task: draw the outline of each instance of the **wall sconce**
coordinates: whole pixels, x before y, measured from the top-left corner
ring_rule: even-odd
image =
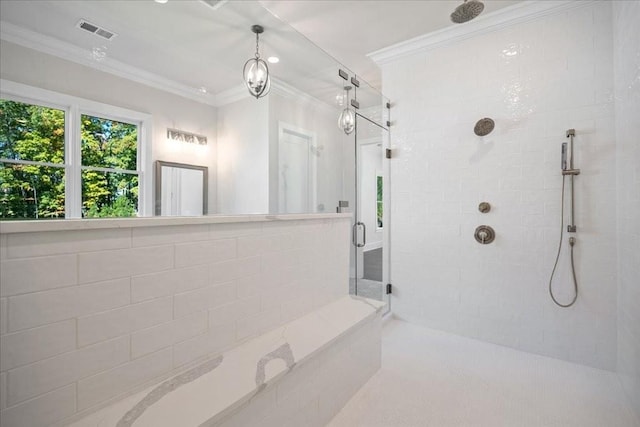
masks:
[[[167,131],[167,139],[174,141],[192,143],[200,145],[207,145],[207,137],[179,130],[168,128]]]
[[[346,107],[341,113],[338,119],[338,127],[342,130],[348,135],[354,131],[355,127],[355,112],[349,106],[349,91],[353,88],[350,86],[345,86],[344,89],[345,91]]]
[[[267,95],[270,90],[270,81],[269,70],[266,62],[260,58],[259,49],[259,34],[264,33],[264,28],[259,25],[253,25],[250,30],[256,34],[256,48],[255,57],[247,60],[243,68],[243,75],[245,83],[251,95],[257,99]]]

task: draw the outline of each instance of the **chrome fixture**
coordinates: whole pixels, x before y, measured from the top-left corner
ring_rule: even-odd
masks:
[[[167,128],[167,139],[173,141],[192,143],[200,145],[207,145],[207,137],[205,136],[183,131],[175,129]]]
[[[477,241],[482,244],[488,244],[493,242],[495,238],[495,232],[492,227],[485,225],[479,225],[475,231],[474,236]]]
[[[259,25],[253,25],[250,30],[256,34],[256,49],[254,58],[247,60],[243,68],[243,74],[245,83],[251,95],[258,99],[268,94],[271,85],[270,81],[269,70],[266,62],[260,58],[259,49],[259,34],[264,33],[264,28]]]
[[[575,129],[570,129],[566,131],[566,137],[570,139],[569,146],[569,150],[567,150],[567,143],[562,143],[561,150],[561,169],[562,179],[561,202],[561,213],[560,236],[557,253],[554,265],[549,281],[549,293],[554,303],[559,306],[565,308],[572,306],[576,302],[578,295],[578,286],[576,276],[574,261],[574,247],[577,241],[574,236],[569,237],[568,242],[570,246],[570,258],[572,278],[574,290],[574,298],[567,304],[562,304],[554,296],[552,285],[553,278],[556,270],[562,247],[562,242],[564,235],[564,215],[565,193],[565,180],[566,176],[570,176],[571,180],[570,223],[567,227],[567,233],[577,233],[577,228],[575,224],[574,203],[574,177],[580,174],[580,169],[575,169],[573,161]],[[567,169],[567,157],[569,166]]]
[[[464,23],[469,21],[475,18],[482,13],[484,8],[484,4],[480,1],[476,0],[464,0],[464,3],[458,6],[450,16],[452,22],[457,23]]]
[[[346,107],[341,113],[338,119],[338,127],[342,130],[348,135],[354,131],[355,127],[355,111],[350,108],[349,96],[349,92],[353,87],[348,85],[344,86],[346,103]]]
[[[495,126],[495,122],[490,118],[484,118],[477,121],[474,128],[474,133],[479,136],[485,136],[492,132]]]
[[[491,205],[487,202],[481,202],[478,207],[479,211],[482,213],[488,213],[491,209]]]

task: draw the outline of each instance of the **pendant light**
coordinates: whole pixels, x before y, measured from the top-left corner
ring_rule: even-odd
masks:
[[[270,89],[270,81],[269,70],[266,62],[260,58],[259,49],[259,34],[264,33],[264,28],[259,25],[253,25],[250,30],[256,34],[256,46],[255,57],[246,61],[243,70],[244,81],[251,95],[257,99],[267,95]]]
[[[345,86],[344,89],[345,91],[346,107],[341,113],[338,119],[338,127],[342,130],[348,135],[354,131],[355,127],[355,112],[350,108],[349,91],[353,88],[350,86]]]

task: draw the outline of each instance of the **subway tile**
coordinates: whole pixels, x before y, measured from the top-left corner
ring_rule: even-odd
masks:
[[[164,226],[152,227],[141,227],[132,229],[132,243],[133,247],[161,245],[204,240],[209,240],[209,224],[195,224],[193,225]]]
[[[218,353],[228,348],[236,342],[236,330],[235,323],[231,322],[224,325],[219,325],[209,329],[207,333],[184,341],[173,346],[173,359],[174,367],[178,367],[195,361],[204,357]]]
[[[7,244],[8,234],[0,234],[0,261],[4,260],[8,258],[7,250],[8,252]]]
[[[211,283],[220,283],[260,273],[261,260],[260,257],[253,257],[249,258],[236,259],[228,261],[216,263],[211,265],[210,271]]]
[[[131,337],[131,354],[134,359],[156,351],[195,336],[205,333],[207,330],[207,311],[202,311],[185,317],[150,328],[133,333]]]
[[[238,300],[227,304],[221,305],[219,307],[209,310],[208,323],[210,328],[221,325],[243,318],[255,315],[260,311],[260,298],[257,296],[247,298]]]
[[[134,304],[108,311],[103,312],[93,315],[78,318],[78,345],[82,347],[91,344],[126,334],[172,320],[173,305],[173,301],[171,297],[166,297],[152,300],[142,303]]]
[[[0,412],[6,408],[7,406],[7,373],[5,372],[0,372]]]
[[[66,286],[77,284],[77,256],[75,255],[67,255],[11,260],[5,260],[0,262],[0,296],[9,296],[58,288]]]
[[[209,284],[209,266],[205,264],[187,268],[169,270],[140,276],[136,276],[131,279],[131,293],[133,302],[138,302],[150,299],[189,291],[204,287]]]
[[[8,371],[8,404],[11,405],[74,382],[80,379],[115,367],[129,361],[129,337],[121,337],[114,340],[104,342],[78,350],[63,354],[12,370]]]
[[[131,229],[123,229],[75,230],[59,232],[16,233],[8,235],[8,258],[22,258],[96,251],[115,249],[123,249],[131,247]]]
[[[73,384],[43,395],[19,405],[6,409],[0,413],[0,418],[2,421],[2,427],[43,427],[51,425],[74,414],[76,409],[76,386]]]
[[[88,283],[98,281],[157,272],[173,268],[174,258],[174,250],[172,246],[154,246],[140,248],[84,253],[78,254],[78,276],[80,283]]]
[[[84,410],[126,392],[136,386],[152,379],[171,370],[172,366],[172,352],[169,348],[140,358],[115,368],[78,381],[77,385],[78,401],[78,411]]]
[[[0,298],[0,335],[6,334],[8,331],[8,299],[6,298]]]
[[[246,223],[213,224],[210,224],[210,239],[214,240],[221,239],[226,239],[249,235],[259,234],[262,232],[263,222],[248,222]]]
[[[11,332],[71,318],[78,316],[82,316],[126,305],[130,302],[130,291],[129,278],[96,283],[88,285],[75,286],[58,289],[15,296],[9,298],[9,324]]]
[[[182,267],[200,264],[220,262],[236,258],[237,244],[235,239],[222,239],[210,241],[193,243],[181,244],[176,244],[176,267]]]
[[[10,334],[0,337],[0,370],[4,371],[10,369],[38,361],[62,353],[74,350],[76,347],[76,323],[74,319],[70,319],[61,322]]]
[[[227,282],[180,294],[174,295],[174,317],[179,318],[189,314],[219,306],[231,302],[237,298],[237,287],[235,282]]]
[[[237,322],[237,338],[240,340],[256,335],[260,334],[276,327],[281,321],[281,312],[280,308],[262,312],[256,315],[240,319]]]

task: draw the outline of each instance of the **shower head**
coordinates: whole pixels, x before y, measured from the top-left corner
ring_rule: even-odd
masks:
[[[476,0],[464,0],[464,3],[458,6],[450,16],[452,22],[457,23],[463,23],[471,20],[475,18],[482,13],[484,8],[484,4],[480,1]]]

